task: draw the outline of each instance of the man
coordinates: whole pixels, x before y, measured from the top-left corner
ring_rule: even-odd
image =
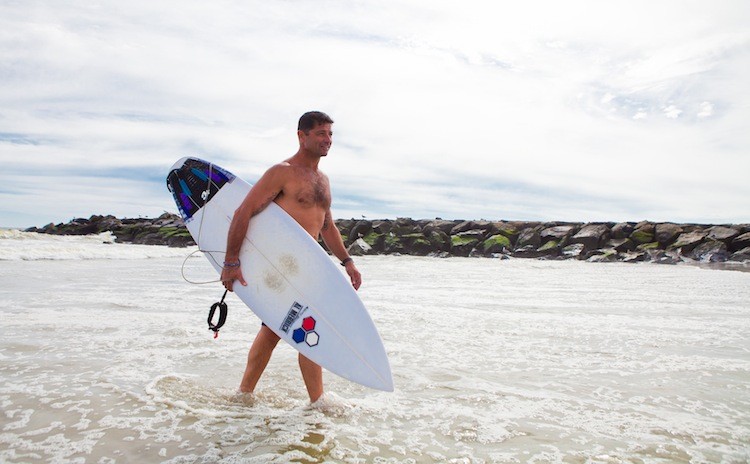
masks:
[[[252,188],[236,212],[229,229],[225,262],[221,277],[223,285],[231,292],[235,281],[247,285],[239,266],[240,249],[251,219],[273,201],[288,213],[316,240],[321,236],[329,250],[343,263],[355,289],[361,286],[361,276],[345,247],[331,214],[331,195],[328,177],[317,169],[321,158],[326,157],[332,144],[332,119],[323,112],[307,112],[300,118],[297,131],[299,150],[290,158],[269,168]],[[249,351],[246,369],[240,387],[240,392],[253,392],[279,340],[278,336],[263,324]],[[317,401],[323,393],[322,368],[299,353],[299,365],[311,402]]]

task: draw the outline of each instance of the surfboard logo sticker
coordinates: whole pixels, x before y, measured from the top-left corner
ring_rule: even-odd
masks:
[[[293,340],[298,344],[304,342],[311,347],[318,345],[320,339],[319,334],[315,331],[316,321],[311,315],[303,319],[301,327],[298,328],[293,331],[292,336]]]
[[[291,327],[294,323],[307,308],[302,306],[301,304],[295,301],[290,308],[280,328],[281,332],[288,333]]]

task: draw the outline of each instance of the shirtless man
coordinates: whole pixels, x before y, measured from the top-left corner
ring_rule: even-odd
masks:
[[[236,212],[229,229],[225,262],[221,277],[223,285],[231,292],[235,281],[247,285],[239,266],[240,249],[251,219],[273,201],[288,213],[316,240],[321,236],[328,248],[344,265],[355,289],[361,285],[361,275],[347,252],[341,236],[332,218],[329,179],[318,168],[320,159],[326,156],[332,144],[332,119],[323,112],[307,112],[300,118],[298,128],[299,150],[290,158],[269,168],[253,187]],[[247,365],[240,386],[240,392],[253,392],[279,340],[278,336],[263,324],[248,353]],[[311,402],[317,401],[323,394],[322,368],[299,353],[299,365]]]

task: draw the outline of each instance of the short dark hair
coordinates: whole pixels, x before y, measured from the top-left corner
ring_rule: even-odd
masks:
[[[302,115],[299,120],[298,125],[298,130],[302,131],[306,134],[312,129],[318,125],[325,124],[333,124],[334,121],[325,113],[318,111],[311,111]]]

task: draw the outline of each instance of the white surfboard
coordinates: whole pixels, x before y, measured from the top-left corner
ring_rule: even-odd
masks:
[[[298,351],[325,369],[351,381],[379,390],[393,391],[393,381],[389,363],[382,341],[368,312],[342,269],[303,228],[274,202],[253,218],[241,249],[240,259],[242,272],[248,285],[235,284],[233,289],[240,299],[273,331]],[[200,159],[187,157],[177,161],[170,171],[167,181],[187,228],[213,267],[220,273],[223,265],[228,229],[235,211],[249,192],[251,186],[225,169]]]

